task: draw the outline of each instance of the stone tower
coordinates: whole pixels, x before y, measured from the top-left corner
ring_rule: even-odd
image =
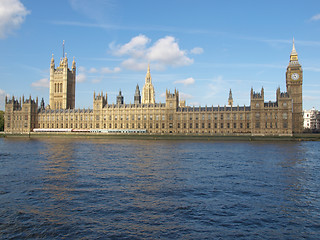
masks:
[[[145,84],[143,88],[142,95],[142,103],[145,104],[154,104],[155,102],[155,96],[154,87],[152,83],[152,80],[150,72],[150,65],[148,65],[148,68],[145,80]]]
[[[138,84],[137,84],[134,97],[134,104],[141,104],[141,97],[139,88]]]
[[[68,61],[66,53],[64,58],[60,60],[59,66],[56,69],[54,59],[52,54],[50,69],[50,90],[49,103],[51,109],[75,109],[75,90],[76,70],[76,66],[75,61],[73,58],[72,67],[72,71],[68,67]]]
[[[230,89],[228,101],[228,105],[232,107],[233,105],[233,100],[232,93],[231,89]]]
[[[121,90],[119,90],[119,93],[116,100],[118,105],[123,105],[124,103],[124,98],[122,94]]]
[[[303,117],[302,94],[303,72],[301,66],[298,61],[298,56],[295,48],[294,39],[293,40],[293,44],[292,51],[290,55],[290,59],[289,64],[287,68],[286,75],[286,83],[287,91],[292,100],[292,125],[293,133],[301,133],[303,129]]]

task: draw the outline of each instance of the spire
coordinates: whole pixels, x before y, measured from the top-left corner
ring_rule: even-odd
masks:
[[[52,54],[51,63],[51,67],[54,68],[55,66],[54,58],[54,54]]]
[[[297,55],[296,49],[295,49],[294,36],[293,39],[293,45],[291,55]]]
[[[148,64],[148,68],[145,80],[145,84],[142,91],[142,103],[145,104],[154,104],[155,102],[155,93],[150,72],[150,64]]]
[[[62,59],[64,57],[65,53],[64,54],[65,48],[65,40],[63,40],[63,50]]]
[[[134,104],[140,104],[141,102],[141,97],[139,88],[138,84],[137,84],[134,97]]]
[[[148,68],[145,80],[145,83],[151,83],[152,77],[151,79],[150,68],[150,64],[148,64]]]
[[[232,90],[230,88],[229,95],[229,100],[233,99],[232,96]]]
[[[293,40],[293,45],[292,50],[290,56],[290,63],[293,64],[297,64],[298,62],[298,55],[295,48],[294,37]]]
[[[76,68],[75,57],[73,57],[72,68],[73,69],[75,69]]]
[[[229,93],[228,104],[230,106],[234,105],[233,104],[232,90],[230,89]]]

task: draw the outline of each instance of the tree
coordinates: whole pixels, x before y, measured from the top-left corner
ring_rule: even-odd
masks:
[[[0,131],[4,131],[4,111],[1,111],[0,109]]]

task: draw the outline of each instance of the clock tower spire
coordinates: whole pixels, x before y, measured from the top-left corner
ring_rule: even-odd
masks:
[[[287,68],[286,75],[286,83],[287,91],[292,100],[292,107],[293,111],[292,116],[292,125],[293,133],[301,133],[303,129],[303,118],[302,95],[302,91],[303,73],[302,68],[298,60],[298,55],[295,48],[294,38],[293,40],[293,44],[292,51],[291,51],[289,64]]]

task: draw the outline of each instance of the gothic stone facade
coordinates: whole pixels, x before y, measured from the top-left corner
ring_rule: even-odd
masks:
[[[50,105],[45,108],[43,100],[39,108],[37,100],[30,99],[17,101],[14,97],[6,100],[5,123],[5,133],[27,133],[39,129],[51,131],[57,130],[72,129],[78,131],[111,129],[120,130],[143,130],[148,134],[184,134],[207,135],[271,135],[278,136],[285,135],[290,136],[294,133],[301,133],[303,128],[302,103],[302,71],[294,45],[287,70],[286,77],[287,92],[281,92],[280,88],[276,89],[276,102],[265,102],[263,87],[260,92],[255,92],[251,88],[250,101],[250,106],[233,106],[232,92],[230,92],[227,106],[215,106],[196,107],[186,106],[184,101],[180,101],[178,91],[166,91],[166,103],[154,103],[154,88],[151,81],[150,68],[148,67],[142,98],[142,102],[138,85],[135,92],[134,104],[125,104],[120,91],[116,104],[108,104],[107,94],[100,93],[93,96],[93,109],[74,109],[75,61],[72,65],[72,70],[68,70],[67,57],[60,61],[60,66],[55,70],[53,59],[51,63],[50,86]],[[64,73],[64,77],[58,77],[54,75]]]

